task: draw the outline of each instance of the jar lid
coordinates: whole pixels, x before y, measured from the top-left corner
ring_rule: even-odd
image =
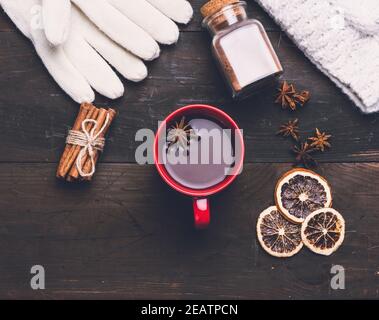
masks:
[[[214,14],[220,10],[224,7],[228,5],[234,4],[240,2],[239,0],[210,0],[210,1],[203,5],[200,10],[204,18],[205,18]]]

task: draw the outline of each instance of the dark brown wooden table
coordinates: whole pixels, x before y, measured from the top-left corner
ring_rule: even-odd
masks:
[[[283,110],[273,103],[274,91],[269,91],[238,105],[230,100],[211,56],[209,35],[200,26],[199,6],[204,1],[192,0],[197,15],[191,24],[184,28],[178,46],[164,48],[160,60],[149,64],[149,78],[141,84],[125,83],[128,93],[113,103],[97,95],[96,105],[115,105],[119,113],[93,183],[75,186],[58,182],[54,175],[68,129],[75,119],[78,106],[63,93],[50,77],[35,54],[31,45],[16,29],[3,12],[0,17],[0,298],[64,299],[73,298],[159,298],[163,299],[228,298],[249,299],[378,298],[379,294],[379,139],[379,115],[364,116],[332,83],[313,66],[264,12],[252,2],[249,7],[250,14],[263,22],[286,69],[285,79],[311,90],[313,97],[310,103],[295,114]],[[244,129],[247,151],[244,172],[228,190],[212,198],[213,222],[207,231],[197,233],[192,226],[191,200],[166,187],[152,166],[135,165],[134,154],[138,144],[133,137],[139,128],[156,129],[158,121],[177,108],[191,103],[205,103],[215,105],[228,112]],[[261,249],[256,239],[255,224],[259,212],[273,203],[273,188],[278,177],[292,166],[293,156],[289,151],[291,143],[274,135],[281,123],[295,117],[299,118],[304,135],[310,135],[316,126],[333,134],[333,149],[317,157],[320,162],[318,171],[330,181],[334,194],[334,207],[342,212],[347,222],[347,232],[344,244],[337,253],[330,257],[317,256],[304,249],[295,257],[285,260],[270,257]],[[47,289],[35,291],[30,288],[30,268],[37,264],[45,266]],[[344,266],[346,274],[346,290],[332,290],[330,286],[332,264]]]

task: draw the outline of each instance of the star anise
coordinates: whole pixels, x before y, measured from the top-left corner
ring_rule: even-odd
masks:
[[[296,164],[301,164],[306,168],[310,168],[315,167],[317,166],[317,162],[310,154],[317,150],[316,149],[312,147],[306,142],[301,144],[293,147],[293,151],[296,155]]]
[[[300,93],[295,93],[293,96],[293,98],[295,102],[296,103],[302,107],[310,100],[310,92],[305,90]]]
[[[332,137],[331,135],[327,135],[325,132],[321,133],[319,129],[317,127],[316,130],[315,135],[314,137],[310,137],[309,139],[311,142],[310,146],[313,148],[315,148],[323,152],[325,151],[325,148],[329,148],[332,146],[331,145],[328,140]]]
[[[285,80],[282,84],[281,88],[279,90],[279,94],[275,102],[279,104],[281,104],[282,108],[284,109],[288,107],[292,110],[296,110],[296,103],[293,97],[296,93],[296,91],[294,85],[290,84],[286,81]]]
[[[299,120],[297,119],[290,121],[289,122],[282,125],[277,133],[279,135],[283,135],[281,136],[287,137],[291,136],[294,140],[298,141],[299,139],[299,129],[298,124]]]
[[[194,138],[199,138],[189,124],[185,122],[185,117],[182,117],[180,123],[176,122],[168,131],[167,136],[168,147],[169,149],[174,146],[182,147],[183,149],[187,148],[190,140]]]

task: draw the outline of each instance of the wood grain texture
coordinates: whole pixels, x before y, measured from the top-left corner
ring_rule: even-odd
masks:
[[[204,0],[192,0],[196,13],[193,23],[183,28],[179,45],[163,49],[161,59],[149,64],[150,76],[141,84],[125,83],[128,91],[125,97],[113,102],[97,95],[96,105],[114,106],[119,112],[93,183],[73,186],[56,181],[54,177],[57,163],[63,149],[67,130],[73,123],[79,107],[67,97],[52,80],[35,54],[31,45],[14,27],[4,13],[0,12],[0,287],[0,298],[39,298],[50,299],[81,298],[134,298],[181,299],[211,298],[218,299],[236,298],[246,299],[379,298],[379,215],[378,208],[379,190],[375,184],[379,177],[379,140],[378,115],[363,116],[333,84],[316,69],[253,1],[249,1],[249,14],[263,21],[286,70],[284,78],[312,92],[312,101],[298,113],[283,111],[273,103],[275,92],[271,89],[238,105],[231,101],[211,56],[209,35],[201,28],[201,18],[197,11]],[[231,114],[244,130],[246,145],[246,164],[243,173],[229,189],[211,200],[213,223],[206,232],[196,232],[192,226],[191,200],[174,192],[164,185],[152,166],[135,166],[134,152],[138,144],[133,140],[138,129],[145,128],[156,129],[158,121],[180,106],[195,103],[206,103],[216,105]],[[277,178],[288,169],[293,158],[289,151],[291,143],[274,135],[281,123],[299,117],[303,136],[311,134],[316,126],[333,134],[332,150],[320,156],[320,171],[331,183],[334,193],[334,206],[345,216],[347,227],[345,243],[333,257],[316,256],[304,248],[294,259],[282,260],[270,257],[260,248],[255,235],[255,222],[260,212],[273,203],[273,190]],[[34,292],[30,288],[30,267],[40,263],[46,267],[46,290]],[[346,290],[335,291],[330,288],[330,268],[334,263],[346,267]]]
[[[162,120],[172,111],[181,106],[194,103],[205,103],[215,105],[229,112],[244,130],[246,142],[248,162],[290,162],[293,158],[289,151],[291,145],[275,136],[278,127],[284,122],[298,116],[304,136],[312,134],[315,127],[329,131],[333,136],[333,149],[321,157],[321,161],[332,162],[379,161],[379,138],[378,115],[363,116],[343,94],[307,60],[297,48],[281,32],[271,32],[270,36],[286,70],[285,78],[296,83],[300,89],[311,89],[312,100],[304,109],[294,113],[281,110],[280,106],[274,104],[275,90],[268,90],[240,104],[231,101],[211,56],[209,37],[206,32],[196,28],[196,32],[183,32],[178,45],[164,49],[160,59],[149,64],[150,74],[147,80],[140,84],[125,83],[127,94],[119,100],[112,102],[98,95],[96,101],[98,105],[114,106],[119,112],[119,117],[113,128],[106,154],[102,161],[134,163],[134,151],[138,145],[134,140],[137,129],[146,128],[156,130],[158,121]],[[21,162],[27,160],[33,162],[57,162],[62,150],[67,129],[72,125],[78,106],[65,95],[50,77],[34,53],[31,44],[13,29],[9,31],[6,15],[0,14],[1,28],[5,32],[0,32],[0,62],[1,66],[0,81],[0,117],[2,124],[0,128],[0,162]],[[258,11],[260,19],[263,13],[254,6],[250,6],[253,17]],[[196,12],[201,1],[195,1]],[[198,15],[192,25],[199,24]],[[264,21],[270,20],[266,16]]]
[[[275,182],[289,167],[284,164],[250,164],[245,166],[243,173],[228,190],[211,199],[212,223],[207,232],[196,232],[192,226],[191,200],[174,192],[161,182],[154,168],[123,164],[108,164],[100,166],[94,183],[73,188],[54,179],[55,166],[51,164],[2,164],[0,168],[1,211],[0,216],[0,298],[7,298],[186,298],[245,299],[378,298],[379,216],[377,205],[379,190],[370,186],[379,179],[379,164],[325,164],[319,170],[329,181],[333,189],[334,205],[345,217],[347,233],[343,246],[331,257],[318,256],[304,248],[296,257],[282,260],[268,256],[260,247],[256,238],[255,223],[260,211],[272,204]],[[29,288],[30,266],[41,263],[46,269],[46,290],[37,293]],[[333,291],[330,287],[330,268],[335,263],[346,268],[346,290]]]

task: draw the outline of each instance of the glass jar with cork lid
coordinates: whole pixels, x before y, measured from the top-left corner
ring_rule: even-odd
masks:
[[[246,2],[237,0],[211,0],[201,8],[201,12],[204,18],[203,22],[203,26],[207,28],[213,37],[212,46],[213,54],[228,85],[231,90],[233,98],[238,100],[245,98],[256,92],[261,88],[276,83],[277,78],[281,76],[283,72],[283,68],[262,24],[258,21],[254,19],[248,19],[246,11]]]

